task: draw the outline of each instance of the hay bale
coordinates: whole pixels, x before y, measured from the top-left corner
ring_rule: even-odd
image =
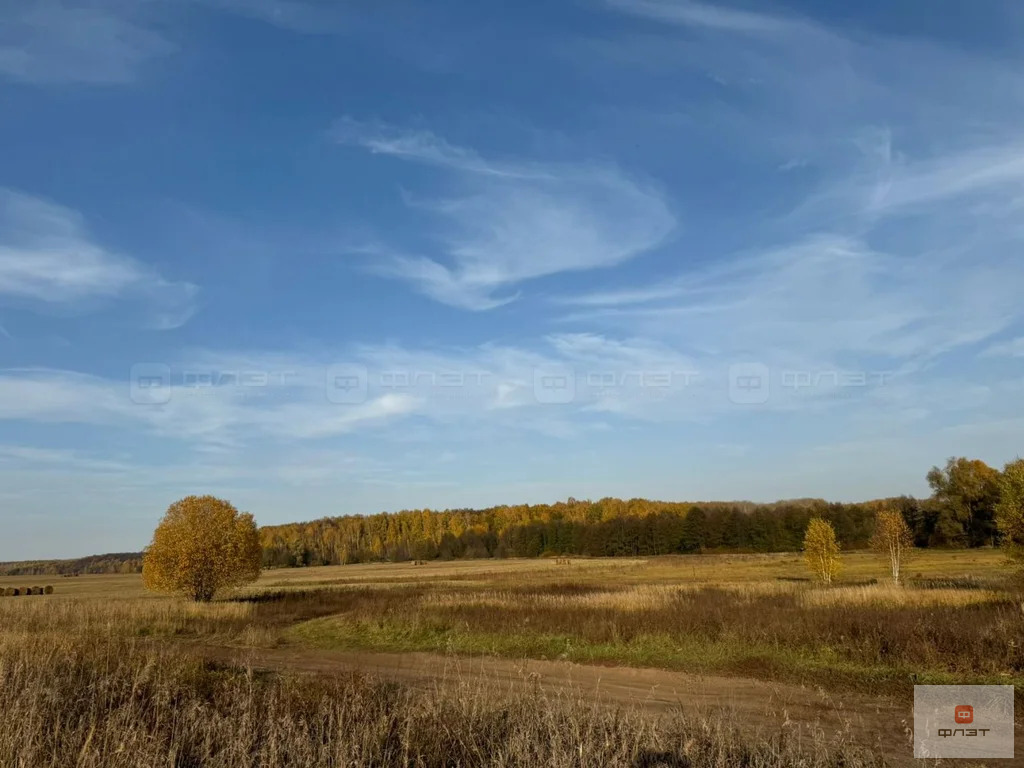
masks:
[[[0,596],[6,597],[8,596],[12,596],[12,592],[13,592],[11,588],[3,587],[5,588],[0,588]]]
[[[32,586],[26,593],[33,596],[42,594],[41,588],[37,586]]]
[[[44,589],[44,594],[48,595],[52,595],[54,592],[54,587],[51,585],[47,585]]]
[[[20,596],[21,592],[22,591],[18,588],[14,588],[10,591],[12,591],[12,596]]]

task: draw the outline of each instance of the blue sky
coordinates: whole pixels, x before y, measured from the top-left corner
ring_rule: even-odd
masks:
[[[222,494],[266,523],[415,507],[457,507],[615,495],[679,499],[865,498],[926,491],[927,467],[963,453],[999,465],[1019,455],[1024,427],[1024,223],[1024,12],[1017,3],[861,2],[708,4],[681,0],[579,0],[516,4],[219,0],[36,0],[0,4],[0,528],[0,560],[139,549],[169,502],[189,493]]]

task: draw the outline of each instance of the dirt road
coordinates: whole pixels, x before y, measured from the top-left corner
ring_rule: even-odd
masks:
[[[726,714],[751,735],[789,728],[803,737],[829,741],[840,739],[875,749],[896,760],[909,760],[912,753],[908,734],[913,724],[911,707],[883,698],[847,693],[836,695],[802,686],[735,677],[700,675],[654,669],[582,665],[559,661],[513,660],[484,657],[459,657],[425,653],[383,653],[290,648],[254,650],[203,645],[198,651],[207,658],[264,669],[281,670],[320,675],[345,673],[355,670],[420,687],[470,685],[494,694],[515,693],[536,686],[549,695],[567,694],[614,706],[638,706],[658,714],[677,709],[688,715]]]

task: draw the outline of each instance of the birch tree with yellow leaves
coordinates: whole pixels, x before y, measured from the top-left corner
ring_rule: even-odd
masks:
[[[914,550],[913,536],[902,515],[897,511],[890,509],[882,509],[877,515],[875,532],[871,542],[874,550],[888,558],[893,584],[899,584],[902,566]]]
[[[806,562],[817,580],[826,585],[830,585],[840,570],[839,546],[833,526],[826,520],[817,517],[810,520],[804,539],[804,554]]]

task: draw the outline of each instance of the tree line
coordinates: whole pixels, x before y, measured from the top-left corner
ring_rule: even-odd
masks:
[[[258,533],[263,567],[290,567],[367,562],[498,557],[581,556],[647,556],[664,554],[730,551],[764,552],[801,550],[810,520],[818,517],[832,525],[839,544],[846,550],[869,547],[880,509],[896,510],[905,522],[915,547],[973,547],[997,545],[1003,537],[996,523],[996,508],[1024,482],[1007,483],[1007,479],[1024,474],[1024,462],[1018,459],[1000,472],[977,459],[951,458],[944,467],[933,467],[926,476],[933,493],[927,500],[904,496],[853,504],[832,503],[819,499],[799,499],[768,504],[715,502],[665,502],[642,499],[575,500],[537,505],[502,505],[484,509],[412,510],[363,516],[344,516],[260,528]],[[49,575],[91,573],[130,573],[142,571],[142,553],[117,553],[70,560],[0,563],[0,575]]]
[[[569,499],[552,524],[526,524],[537,529],[523,538],[492,535],[486,528],[462,530],[462,537],[472,534],[474,545],[486,549],[486,542],[518,542],[530,547],[531,554],[565,554],[557,550],[575,546],[627,547],[642,553],[663,554],[683,548],[696,552],[705,548],[700,543],[714,532],[722,542],[729,533],[746,533],[750,541],[768,545],[776,535],[780,540],[791,533],[784,527],[818,505],[775,505],[774,514],[755,508],[746,516],[734,508],[713,509],[710,516],[697,506],[680,515],[643,501],[621,508],[611,500],[603,500],[613,513],[647,512],[645,517],[596,518],[603,508]],[[240,512],[229,501],[211,496],[191,495],[170,505],[144,554],[143,583],[150,590],[180,595],[197,602],[210,602],[218,593],[257,581],[263,568],[264,550],[253,515]],[[1024,561],[1024,459],[1009,463],[998,478],[993,540],[1001,539],[1010,557]],[[893,583],[898,586],[904,562],[915,552],[913,535],[903,512],[884,502],[875,512],[870,547],[887,559]],[[804,531],[802,548],[807,566],[819,584],[830,586],[842,568],[841,547],[834,524],[823,516],[810,517]],[[979,465],[950,459],[946,469],[929,474],[938,495],[948,504],[954,491],[968,529],[987,522],[986,513],[971,505],[965,493],[977,486]],[[824,514],[846,525],[850,536],[860,536],[857,524],[862,519],[842,505],[825,505]],[[402,516],[383,515],[384,535],[394,531],[401,555],[424,540],[423,532],[410,544],[400,536]],[[432,512],[407,513],[404,521],[421,526],[433,522]],[[563,519],[566,514],[593,518],[590,526]],[[370,543],[385,555],[392,543],[383,538]],[[479,513],[469,512],[469,525],[478,524]],[[935,522],[938,530],[944,510],[940,509]],[[871,506],[857,508],[861,514]]]
[[[666,502],[637,499],[576,500],[538,505],[497,506],[478,510],[410,510],[366,516],[346,516],[261,528],[260,537],[264,567],[309,566],[365,562],[496,557],[583,556],[639,556],[716,551],[800,551],[809,522],[818,517],[830,524],[844,550],[864,548],[870,544],[879,510],[892,509],[901,514],[916,547],[980,547],[1000,543],[995,511],[1001,496],[1002,473],[979,460],[951,457],[944,467],[933,467],[927,476],[933,495],[924,501],[907,496],[850,504],[807,499],[769,504]]]
[[[85,574],[138,573],[142,568],[142,553],[112,553],[100,555],[94,555],[76,559],[9,562],[0,563],[0,576],[17,576],[46,575],[69,576]]]

